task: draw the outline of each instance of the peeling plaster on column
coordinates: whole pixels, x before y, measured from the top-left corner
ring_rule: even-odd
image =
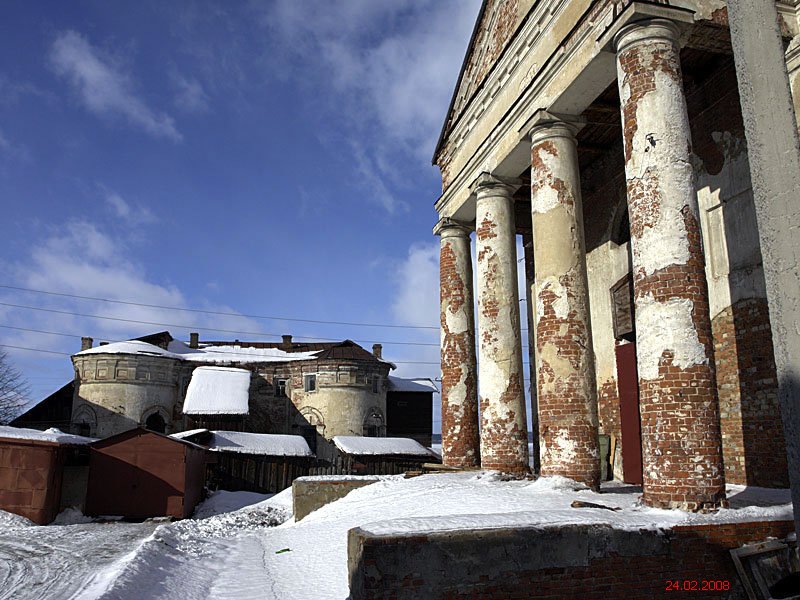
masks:
[[[479,341],[479,360],[481,436],[481,466],[508,472],[520,473],[529,471],[528,461],[527,422],[522,384],[522,355],[521,348],[518,292],[516,278],[516,250],[512,187],[504,182],[483,174],[476,184],[476,233]]]
[[[451,466],[475,466],[479,465],[478,410],[478,401],[476,389],[476,369],[471,257],[469,232],[462,227],[442,225],[439,231],[441,238],[440,273],[441,299],[442,400],[442,451],[444,464]]]
[[[615,38],[620,93],[632,246],[643,451],[644,490],[643,502],[651,506],[692,510],[711,510],[725,504],[721,442],[708,299],[692,162],[688,115],[683,94],[676,26],[668,21],[658,19],[627,25]]]
[[[699,340],[693,320],[693,302],[685,298],[676,298],[663,302],[655,300],[652,293],[637,299],[636,309],[638,369],[640,378],[644,380],[653,380],[659,378],[659,366],[665,352],[672,352],[672,365],[684,369],[699,364],[708,364],[705,347]]]
[[[551,119],[551,115],[539,114],[546,121],[532,130],[531,178],[533,237],[535,251],[536,343],[542,474],[567,476],[596,488],[599,484],[599,455],[595,373],[592,347],[579,174],[573,126]]]

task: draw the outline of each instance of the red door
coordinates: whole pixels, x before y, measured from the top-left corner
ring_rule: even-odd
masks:
[[[638,378],[635,343],[616,345],[617,377],[620,404],[621,436],[623,471],[623,478],[624,482],[638,485],[642,485],[642,457]]]

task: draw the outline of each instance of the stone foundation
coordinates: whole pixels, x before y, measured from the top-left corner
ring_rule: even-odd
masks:
[[[669,583],[677,580],[681,586],[688,584],[696,596],[706,598],[747,598],[728,551],[746,544],[763,541],[768,537],[783,538],[794,530],[792,521],[775,521],[676,527],[669,530],[620,531],[605,525],[576,525],[453,531],[400,535],[376,535],[358,527],[350,531],[348,542],[350,591],[353,600],[404,599],[424,600],[460,598],[503,599],[560,598],[645,600],[680,597],[683,589],[673,590]]]

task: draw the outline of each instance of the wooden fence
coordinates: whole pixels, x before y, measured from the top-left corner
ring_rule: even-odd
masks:
[[[223,489],[233,491],[251,491],[261,493],[277,493],[291,486],[293,480],[301,476],[336,475],[392,475],[421,470],[423,463],[431,462],[430,458],[379,456],[370,457],[341,455],[330,461],[301,457],[286,457],[264,456],[225,452],[215,452],[216,462],[207,465],[207,485],[212,489]]]

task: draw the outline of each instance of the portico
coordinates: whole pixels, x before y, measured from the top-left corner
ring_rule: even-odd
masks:
[[[703,2],[690,9],[643,2],[485,2],[434,160],[442,171],[443,193],[436,204],[442,248],[442,286],[443,457],[445,464],[524,473],[529,465],[522,340],[532,341],[532,387],[542,475],[562,475],[596,488],[600,482],[599,432],[610,436],[618,452],[610,457],[617,478],[643,484],[643,502],[654,507],[706,510],[724,505],[726,468],[732,480],[781,479],[782,466],[764,457],[783,452],[782,431],[765,441],[744,443],[750,390],[743,382],[735,394],[716,373],[715,360],[742,322],[725,316],[743,301],[758,304],[764,297],[760,258],[738,265],[732,239],[720,240],[720,231],[731,236],[734,208],[717,210],[721,198],[732,197],[743,212],[752,200],[739,107],[727,28],[722,14]],[[529,309],[520,311],[516,261],[526,263]],[[778,413],[777,401],[771,399],[756,418],[769,423]],[[516,235],[528,238],[525,257],[516,257]],[[523,335],[520,314],[529,313],[533,334]],[[477,261],[474,291],[470,245],[473,236]],[[466,305],[475,296],[477,324]],[[717,114],[709,115],[707,105],[717,103]],[[768,326],[762,335],[769,346]]]

